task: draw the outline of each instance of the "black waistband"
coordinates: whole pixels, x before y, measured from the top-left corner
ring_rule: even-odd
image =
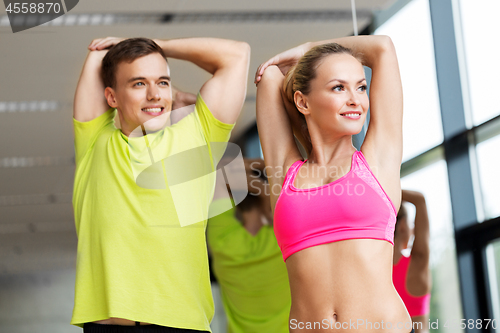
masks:
[[[135,326],[111,325],[91,323],[84,323],[84,333],[196,333],[207,332],[195,330],[170,327],[155,325],[142,325],[141,326],[139,322],[135,322]]]

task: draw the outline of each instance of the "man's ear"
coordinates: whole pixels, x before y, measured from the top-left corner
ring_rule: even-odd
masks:
[[[105,90],[105,97],[109,106],[113,108],[117,108],[118,105],[115,97],[115,93],[112,87],[106,87]]]
[[[302,92],[298,91],[297,90],[294,94],[294,100],[296,107],[298,110],[300,112],[305,115],[311,114],[308,108],[307,98]]]

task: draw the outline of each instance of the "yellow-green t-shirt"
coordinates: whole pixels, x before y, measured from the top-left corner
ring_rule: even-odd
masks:
[[[89,122],[74,121],[76,162],[73,203],[78,241],[75,293],[75,303],[71,324],[81,326],[85,323],[115,317],[173,327],[209,331],[214,309],[210,286],[205,234],[206,220],[181,226],[179,209],[173,197],[174,192],[186,196],[182,191],[197,191],[193,197],[203,197],[205,202],[201,204],[195,199],[185,205],[194,207],[194,211],[205,210],[213,192],[213,178],[203,177],[197,179],[196,188],[188,180],[179,185],[183,190],[168,185],[177,181],[178,177],[165,174],[158,189],[147,188],[137,185],[137,170],[141,170],[140,162],[132,152],[142,142],[147,141],[152,150],[145,150],[150,155],[154,155],[162,168],[166,163],[162,159],[201,147],[210,147],[210,142],[228,142],[233,125],[222,123],[214,117],[199,94],[194,111],[177,123],[158,132],[149,134],[141,138],[128,138],[114,126],[115,109],[111,109]],[[220,156],[213,156],[212,169]]]
[[[212,258],[212,267],[221,288],[221,295],[228,322],[228,333],[270,332],[277,333],[289,333],[288,322],[291,304],[291,299],[287,273],[285,264],[282,259],[282,255],[274,234],[272,226],[263,226],[255,236],[251,235],[234,216],[235,209],[232,209],[209,219],[207,229],[207,238]],[[218,204],[226,208],[230,199],[220,199],[213,202],[211,208],[217,209]]]

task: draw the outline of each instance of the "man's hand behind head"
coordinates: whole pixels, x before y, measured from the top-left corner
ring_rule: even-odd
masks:
[[[105,37],[107,38],[102,38],[94,39],[87,48],[91,51],[92,51],[108,49],[115,45],[124,40],[124,38],[114,37]]]

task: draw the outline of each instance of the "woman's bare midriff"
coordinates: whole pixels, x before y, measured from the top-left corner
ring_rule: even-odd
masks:
[[[96,321],[92,322],[98,324],[113,325],[131,326],[135,326],[135,321],[133,321],[121,318],[116,318],[112,317],[104,320]],[[151,325],[150,323],[140,322],[140,325]]]
[[[305,249],[290,256],[286,262],[290,283],[292,302],[289,326],[291,332],[342,332],[375,333],[383,332],[406,333],[411,332],[411,319],[392,282],[392,266],[393,246],[385,240],[361,239],[354,239],[320,245]]]

